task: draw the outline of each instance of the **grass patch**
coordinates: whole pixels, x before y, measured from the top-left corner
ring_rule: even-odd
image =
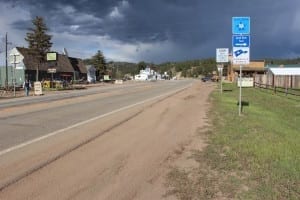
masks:
[[[234,92],[221,95],[217,93],[213,93],[214,105],[214,109],[212,112],[213,122],[215,129],[211,147],[207,149],[206,156],[209,160],[209,154],[215,154],[211,161],[215,166],[218,171],[222,166],[226,171],[247,172],[248,176],[244,184],[248,186],[248,191],[240,194],[240,197],[254,199],[300,199],[300,193],[300,109],[296,106],[300,103],[297,101],[271,94],[252,88],[243,89],[243,100],[250,102],[250,106],[243,108],[243,116],[239,117],[237,113],[238,109],[236,104],[231,103],[237,101],[239,92],[237,87],[233,84],[229,84],[224,87],[231,88]],[[220,155],[224,155],[225,159],[221,159]],[[220,161],[222,161],[222,165],[218,165]],[[218,121],[223,121],[222,125]]]
[[[224,89],[232,91],[221,94],[217,91],[212,94],[213,107],[210,113],[211,122],[213,127],[209,136],[209,145],[204,151],[200,152],[195,151],[192,156],[199,164],[198,169],[194,171],[184,172],[177,170],[178,174],[185,179],[184,183],[190,183],[192,188],[196,188],[196,192],[190,192],[194,197],[183,198],[177,195],[180,199],[216,199],[220,198],[231,199],[300,199],[300,108],[298,100],[287,98],[269,93],[255,88],[247,88],[243,89],[243,100],[249,102],[249,106],[243,107],[243,115],[239,118],[237,104],[239,91],[235,84],[225,84]],[[174,169],[168,176],[176,177]],[[176,184],[172,184],[172,178],[169,178],[172,188],[176,188]],[[183,194],[184,187],[179,190],[173,189],[172,191],[179,191]],[[205,191],[208,191],[207,196],[205,196]],[[189,177],[193,178],[186,180]]]

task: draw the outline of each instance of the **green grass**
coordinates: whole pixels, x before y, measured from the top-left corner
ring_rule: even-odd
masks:
[[[300,105],[299,100],[286,98],[281,96],[274,95],[258,89],[252,88],[243,88],[243,101],[249,102],[249,106],[243,107],[243,116],[238,116],[238,108],[237,104],[239,91],[235,85],[228,84],[223,87],[232,90],[221,95],[216,91],[212,96],[214,104],[211,114],[213,120],[214,134],[211,138],[211,144],[205,153],[207,161],[211,163],[215,170],[219,171],[224,169],[228,172],[245,172],[247,178],[243,183],[248,187],[247,192],[240,193],[238,197],[244,199],[300,199]]]
[[[275,95],[267,90],[263,90],[254,88],[245,88],[242,90],[243,96],[243,101],[249,102],[249,106],[244,106],[242,116],[238,116],[238,103],[239,90],[236,85],[230,84],[224,84],[225,92],[221,95],[218,89],[212,94],[211,99],[213,103],[212,108],[209,114],[211,121],[211,126],[205,134],[204,138],[208,138],[208,147],[203,151],[196,150],[192,152],[191,158],[197,161],[198,167],[194,169],[185,169],[175,168],[171,170],[167,177],[167,185],[169,189],[167,195],[174,195],[180,200],[199,199],[292,199],[300,199],[300,99],[293,99],[283,96]],[[199,131],[199,137],[203,137],[203,132]]]

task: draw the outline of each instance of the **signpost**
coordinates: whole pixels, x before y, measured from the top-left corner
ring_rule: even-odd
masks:
[[[216,49],[216,62],[218,63],[222,63],[222,64],[221,64],[217,65],[220,78],[220,92],[222,95],[223,88],[222,90],[222,85],[223,69],[224,65],[223,64],[224,63],[227,63],[229,60],[229,49],[227,48],[220,48]]]
[[[11,64],[14,64],[13,72],[12,77],[13,75],[13,83],[14,93],[14,97],[16,97],[16,65],[20,63],[20,61],[16,58],[20,56],[21,55],[17,52],[16,52],[9,55],[12,57],[13,57],[13,62],[12,60]]]
[[[222,79],[223,75],[223,64],[219,65],[217,65],[220,78],[220,93],[222,94],[223,89],[222,85],[222,81],[223,77]]]
[[[217,48],[216,51],[216,62],[219,63],[227,63],[229,59],[228,60],[229,53],[229,49],[227,48]]]
[[[232,33],[235,34],[242,34],[240,35],[244,34],[247,35],[245,34],[250,34],[250,17],[233,17],[232,20]]]
[[[42,86],[41,82],[37,81],[38,82],[34,82],[34,94],[37,95],[43,95]]]
[[[248,47],[233,47],[233,64],[238,65],[245,65],[249,64],[250,56],[250,48]]]
[[[250,35],[233,35],[232,38],[232,46],[235,47],[249,47],[250,45]]]
[[[233,64],[240,65],[239,82],[240,82],[239,87],[240,85],[239,102],[239,116],[241,116],[242,102],[242,65],[246,65],[250,63],[250,17],[233,17],[232,20],[232,31],[233,37],[232,35],[233,56]]]

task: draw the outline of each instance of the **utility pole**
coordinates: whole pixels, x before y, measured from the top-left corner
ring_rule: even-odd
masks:
[[[6,31],[5,42],[5,58],[6,62],[5,67],[6,72],[5,75],[5,87],[7,91],[8,89],[8,45],[10,45],[13,43],[9,42],[8,43],[8,38],[7,33]]]
[[[7,49],[8,43],[7,34],[6,32],[5,46],[6,51],[5,49],[6,55],[6,66],[5,64],[6,69],[5,67],[6,71],[5,84],[6,91],[8,88],[8,67],[7,52],[8,50]]]

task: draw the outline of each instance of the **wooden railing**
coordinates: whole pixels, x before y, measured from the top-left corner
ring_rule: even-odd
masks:
[[[254,87],[260,88],[273,91],[275,94],[278,93],[284,93],[286,95],[300,96],[300,89],[286,88],[270,85],[266,84],[263,84],[258,82],[254,82]]]

